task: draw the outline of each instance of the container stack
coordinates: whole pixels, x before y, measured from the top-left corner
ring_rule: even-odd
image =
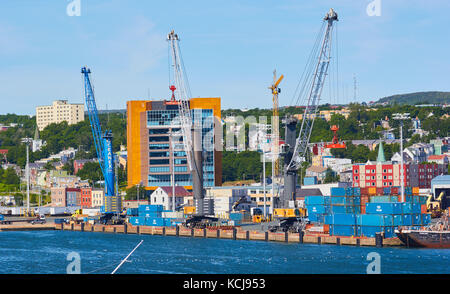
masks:
[[[175,226],[176,224],[175,219],[163,217],[163,213],[168,211],[163,210],[163,205],[140,205],[139,208],[132,209],[132,208],[127,209],[127,214],[129,217],[129,221],[132,225],[145,226],[161,226],[159,227],[168,226]]]
[[[418,196],[418,187],[405,187],[405,203],[400,202],[401,194],[399,187],[378,188],[372,187],[367,188],[331,188],[331,197],[325,196],[309,196],[305,198],[306,207],[310,221],[314,223],[323,223],[329,225],[329,229],[330,235],[339,236],[350,236],[375,237],[376,233],[383,233],[385,238],[395,237],[395,229],[401,226],[410,226],[417,228],[428,225],[431,221],[431,215],[427,213],[426,204],[426,196]]]

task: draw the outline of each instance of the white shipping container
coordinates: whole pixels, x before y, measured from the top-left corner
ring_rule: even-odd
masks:
[[[100,214],[100,209],[96,209],[93,208],[89,209],[82,209],[82,213],[87,215],[90,216],[95,216],[99,214]]]
[[[182,218],[184,217],[184,213],[183,212],[171,211],[169,212],[162,212],[162,217],[165,218]]]

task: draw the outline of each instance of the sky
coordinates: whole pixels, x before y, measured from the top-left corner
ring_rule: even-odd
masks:
[[[171,93],[169,89],[169,54],[166,36],[173,28],[180,38],[180,45],[192,95],[196,97],[221,97],[222,108],[272,108],[272,97],[268,87],[272,82],[274,69],[285,77],[281,84],[280,106],[291,106],[296,88],[326,13],[333,7],[338,14],[337,37],[333,40],[336,47],[330,78],[338,82],[338,90],[331,92],[329,80],[325,81],[322,102],[341,103],[371,101],[390,95],[423,91],[449,91],[449,75],[450,61],[448,54],[450,39],[448,16],[450,1],[444,0],[265,0],[153,1],[131,0],[1,0],[0,8],[0,114],[13,113],[34,115],[36,106],[49,105],[56,99],[66,99],[73,103],[84,103],[84,86],[80,70],[84,65],[91,69],[98,109],[125,109],[127,100],[169,99]],[[68,7],[76,8],[79,1],[79,17],[76,9],[67,11]],[[356,77],[356,96],[354,89],[354,77]],[[369,4],[374,10],[367,11]]]

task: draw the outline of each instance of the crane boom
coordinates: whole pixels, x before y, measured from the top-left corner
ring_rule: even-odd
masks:
[[[296,142],[292,158],[287,167],[288,170],[300,168],[301,164],[304,160],[311,134],[323,87],[327,73],[330,61],[332,34],[334,21],[338,21],[338,17],[334,10],[330,9],[324,19],[328,24],[323,38],[322,45],[313,77],[313,79],[307,103],[303,116],[299,135]]]
[[[84,77],[85,95],[85,100],[87,108],[95,145],[97,155],[105,183],[105,191],[104,212],[108,213],[113,212],[120,212],[121,208],[120,197],[116,195],[115,188],[114,190],[115,183],[114,156],[112,150],[112,134],[110,130],[108,130],[103,133],[101,127],[94,95],[94,92],[90,77],[91,72],[89,68],[84,67],[80,70]]]
[[[303,115],[300,131],[297,138],[296,135],[297,119],[291,116],[285,119],[286,130],[285,139],[286,144],[283,146],[284,160],[284,190],[280,201],[279,206],[286,208],[291,206],[290,201],[295,200],[297,173],[303,162],[304,162],[314,122],[330,61],[332,32],[334,22],[338,21],[338,17],[334,10],[330,9],[323,20],[327,22],[327,26],[323,38],[321,38],[321,48],[317,55],[314,48],[312,56],[317,56],[317,61],[312,76],[309,74],[306,75],[305,85],[310,85],[307,98],[306,105]],[[310,77],[313,79],[309,82]]]
[[[179,118],[182,132],[184,148],[186,153],[189,171],[193,171],[193,165],[192,160],[193,156],[192,151],[192,133],[191,135],[192,119],[190,110],[189,99],[190,97],[189,88],[186,82],[185,83],[184,75],[179,47],[179,40],[178,35],[171,31],[167,37],[172,57],[172,63],[174,76],[174,80],[176,88],[175,91],[177,94],[179,101]]]

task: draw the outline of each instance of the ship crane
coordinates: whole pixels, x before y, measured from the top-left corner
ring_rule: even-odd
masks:
[[[197,217],[203,217],[203,201],[204,197],[203,180],[203,155],[201,126],[201,118],[196,117],[192,118],[189,98],[192,97],[190,91],[188,81],[186,76],[179,46],[179,36],[172,30],[167,36],[172,59],[173,77],[174,86],[169,87],[178,99],[179,123],[181,127],[182,139],[187,159],[188,170],[191,174],[193,185],[193,191]]]
[[[290,207],[289,203],[295,199],[296,183],[298,170],[304,162],[321,95],[330,62],[333,31],[334,25],[338,20],[338,16],[334,10],[330,9],[323,20],[323,27],[326,26],[325,30],[321,38],[321,46],[318,52],[313,49],[311,64],[313,64],[313,59],[317,60],[314,67],[311,66],[314,70],[312,74],[307,73],[305,76],[304,89],[308,90],[306,98],[306,106],[302,116],[302,120],[299,135],[296,139],[296,132],[297,120],[293,117],[287,117],[284,121],[286,125],[286,133],[285,138],[286,144],[283,149],[284,157],[284,190],[278,205],[285,208]]]
[[[114,156],[112,150],[112,133],[110,130],[102,131],[98,115],[98,112],[94,95],[94,92],[90,77],[91,71],[89,68],[84,67],[80,70],[84,77],[85,95],[85,100],[94,140],[94,143],[101,170],[104,178],[105,186],[104,206],[102,208],[102,212],[106,214],[110,218],[115,214],[119,214],[121,211],[121,200],[120,196],[116,195],[115,186]]]

